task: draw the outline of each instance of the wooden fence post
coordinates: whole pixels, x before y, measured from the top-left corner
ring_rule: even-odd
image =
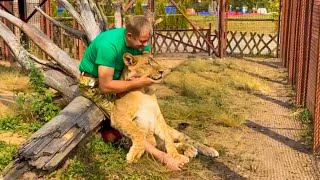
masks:
[[[218,54],[219,58],[224,58],[226,54],[226,43],[227,39],[226,34],[226,12],[227,0],[220,0],[220,5],[219,3],[220,8],[219,15],[219,28],[218,33],[219,31],[218,37],[219,35],[218,48]]]

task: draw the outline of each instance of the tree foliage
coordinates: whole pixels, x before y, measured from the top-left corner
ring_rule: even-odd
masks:
[[[263,8],[261,7],[267,8],[268,12],[269,11],[275,12],[280,10],[279,9],[280,0],[240,0],[242,1],[236,0],[229,0],[229,4],[232,5],[232,10],[233,10],[238,7],[241,8],[243,6],[247,6],[249,10],[251,10],[255,8]]]
[[[157,2],[156,6],[156,12],[157,18],[162,18],[163,20],[163,21],[155,27],[158,29],[187,29],[188,27],[188,23],[186,19],[180,14],[182,13],[177,10],[177,14],[173,14],[171,13],[167,15],[165,9],[165,3],[161,2]],[[179,2],[178,4],[181,9],[185,12],[186,10],[185,5],[183,2]]]
[[[134,8],[134,14],[137,15],[143,15],[143,13],[142,0],[137,0],[137,1]]]

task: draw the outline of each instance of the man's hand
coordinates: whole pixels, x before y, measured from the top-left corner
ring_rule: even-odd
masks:
[[[129,80],[131,81],[135,81],[135,84],[136,82],[138,86],[141,87],[149,86],[155,83],[156,83],[156,81],[150,78],[146,77],[133,77]]]

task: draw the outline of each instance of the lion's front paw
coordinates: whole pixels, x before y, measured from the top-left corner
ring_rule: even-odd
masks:
[[[132,145],[129,151],[126,156],[126,158],[128,163],[136,163],[144,153],[145,151],[145,147],[142,145]]]
[[[180,154],[184,154],[186,156],[190,158],[193,158],[197,156],[198,152],[198,150],[193,146],[189,144],[183,143],[176,143],[177,150],[178,150]]]
[[[213,157],[214,158],[219,156],[219,152],[213,148],[203,145],[202,145],[197,148],[199,148],[198,151],[202,154],[209,157]]]
[[[176,159],[177,159],[185,164],[189,162],[189,158],[187,156],[179,154],[172,154],[172,156]]]
[[[197,156],[198,152],[198,150],[194,147],[190,145],[188,146],[186,146],[186,147],[183,152],[185,153],[183,154],[190,158],[193,158]]]

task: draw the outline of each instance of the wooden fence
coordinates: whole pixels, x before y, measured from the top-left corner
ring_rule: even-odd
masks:
[[[246,56],[266,56],[277,57],[278,45],[278,34],[261,34],[254,32],[246,32],[228,31],[227,34],[227,54],[231,56],[237,55]]]
[[[154,54],[169,53],[190,53],[205,52],[209,54],[209,56],[212,52],[212,51],[209,46],[204,39],[200,37],[196,31],[192,29],[188,29],[184,30],[155,30],[152,40],[152,51]],[[210,28],[206,29],[202,29],[198,30],[215,46],[213,47],[217,49],[217,38],[216,34],[212,35],[211,32],[211,25]]]

